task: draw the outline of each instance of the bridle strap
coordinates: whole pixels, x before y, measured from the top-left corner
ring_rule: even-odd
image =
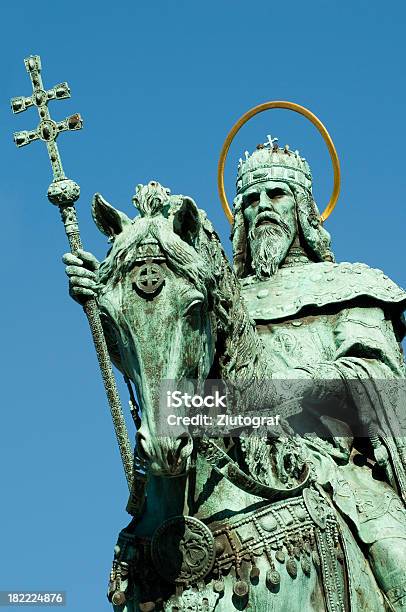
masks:
[[[213,441],[207,438],[203,438],[199,441],[197,452],[207,461],[214,471],[229,481],[238,488],[250,494],[272,501],[277,501],[298,495],[306,487],[310,484],[310,468],[306,462],[301,475],[301,482],[295,487],[283,489],[271,487],[255,480],[240,469],[238,465],[232,460],[230,456]],[[222,467],[218,467],[220,462],[223,463]]]

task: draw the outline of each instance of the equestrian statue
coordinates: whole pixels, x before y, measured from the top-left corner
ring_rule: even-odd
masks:
[[[360,263],[337,263],[324,224],[338,197],[339,167],[333,143],[324,127],[308,110],[288,102],[267,103],[248,112],[231,131],[222,152],[219,167],[220,200],[232,226],[233,265],[228,260],[220,240],[205,212],[188,196],[175,194],[155,180],[137,186],[133,199],[138,214],[133,218],[112,206],[98,193],[91,206],[94,221],[111,245],[102,263],[82,248],[74,208],[80,187],[65,176],[55,141],[59,131],[82,127],[79,114],[57,124],[49,116],[47,101],[70,95],[66,82],[45,93],[42,86],[39,56],[32,56],[25,61],[34,89],[33,97],[12,99],[14,113],[35,104],[41,118],[37,131],[16,133],[18,147],[38,138],[46,142],[55,176],[47,197],[59,207],[72,251],[64,255],[71,296],[84,307],[92,333],[130,490],[127,509],[132,518],[118,535],[107,594],[115,612],[200,612],[244,610],[263,612],[406,611],[406,372],[401,343],[405,333],[406,294],[381,271]],[[320,129],[332,156],[335,175],[334,195],[322,216],[313,198],[311,169],[300,153],[270,137],[239,161],[232,211],[224,194],[224,163],[233,136],[250,116],[277,106],[303,113]],[[170,427],[162,391],[167,381],[176,389],[203,395],[206,384],[218,381],[226,390],[228,417],[270,417],[258,427],[211,427]],[[125,376],[135,428],[135,451],[131,449],[110,362]],[[185,423],[188,412],[183,404],[171,415]]]
[[[93,203],[93,220],[111,242],[111,249],[101,265],[89,252],[65,255],[72,297],[83,303],[89,296],[97,299],[113,363],[136,388],[140,409],[136,446],[137,464],[147,472],[145,500],[129,525],[121,531],[116,546],[109,592],[115,611],[152,610],[290,610],[406,610],[406,449],[402,432],[405,368],[401,345],[406,294],[380,271],[362,264],[337,263],[313,197],[311,170],[305,159],[271,137],[239,162],[232,228],[233,268],[229,263],[211,223],[190,197],[173,195],[156,181],[138,186],[133,200],[140,214],[133,219],[112,207],[97,193]],[[160,386],[166,378],[179,383],[192,379],[198,388],[205,379],[231,380],[244,398],[245,409],[281,413],[280,428],[224,437],[161,434],[160,425]]]

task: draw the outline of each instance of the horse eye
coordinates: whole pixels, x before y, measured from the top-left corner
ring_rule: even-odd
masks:
[[[195,314],[197,311],[201,306],[203,302],[203,300],[199,298],[198,298],[189,303],[184,312],[184,316],[189,316]]]

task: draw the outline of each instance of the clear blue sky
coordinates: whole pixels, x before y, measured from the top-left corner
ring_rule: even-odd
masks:
[[[48,87],[65,80],[71,85],[72,99],[49,104],[56,120],[79,111],[86,122],[82,132],[61,135],[59,144],[67,174],[81,184],[82,194],[78,207],[83,242],[100,258],[108,246],[91,221],[90,204],[93,193],[99,191],[112,203],[131,215],[131,197],[135,184],[155,178],[176,192],[191,195],[208,213],[225,243],[230,230],[222,214],[216,191],[216,166],[222,142],[235,120],[250,107],[269,99],[288,99],[309,107],[328,126],[340,156],[343,176],[340,203],[326,226],[333,235],[335,254],[340,261],[362,261],[386,271],[398,284],[406,286],[404,255],[406,165],[405,74],[405,4],[400,1],[348,0],[271,2],[238,0],[105,2],[21,2],[3,3],[1,36],[2,78],[0,117],[2,236],[2,418],[0,456],[2,497],[0,531],[0,589],[63,589],[68,591],[69,611],[109,610],[105,591],[116,534],[126,523],[126,488],[100,378],[84,315],[68,296],[61,256],[68,249],[57,210],[47,202],[46,193],[51,177],[45,147],[37,142],[19,151],[12,142],[13,131],[34,128],[39,120],[33,108],[14,117],[9,110],[9,97],[30,94],[30,83],[22,60],[31,53],[42,56],[44,84]],[[327,152],[317,131],[302,118],[285,111],[273,111],[254,119],[241,133],[232,148],[227,173],[228,193],[232,196],[236,160],[246,148],[251,150],[269,133],[303,152],[313,168],[316,197],[322,209],[330,195],[332,176]]]

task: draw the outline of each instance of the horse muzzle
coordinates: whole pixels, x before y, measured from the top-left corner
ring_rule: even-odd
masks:
[[[151,435],[148,431],[141,426],[137,434],[137,446],[140,457],[148,462],[152,475],[170,477],[180,476],[188,472],[190,465],[191,454],[193,449],[193,441],[191,436],[185,433],[177,437]]]

